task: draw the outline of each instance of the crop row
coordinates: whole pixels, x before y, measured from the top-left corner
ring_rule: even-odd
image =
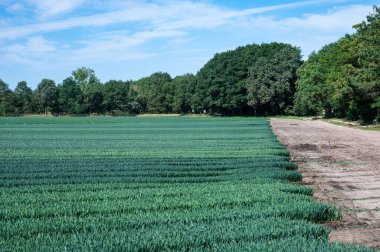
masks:
[[[329,229],[319,223],[340,218],[340,211],[334,207],[313,200],[311,189],[293,182],[299,181],[302,177],[295,164],[288,161],[289,151],[277,141],[265,118],[180,118],[0,118],[0,251],[206,251],[235,251],[239,250],[268,251],[365,251],[369,249],[328,243]]]

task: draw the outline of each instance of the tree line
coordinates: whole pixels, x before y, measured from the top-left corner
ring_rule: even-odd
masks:
[[[329,117],[340,117],[355,120],[360,119],[364,121],[369,121],[380,116],[380,22],[380,8],[375,6],[372,14],[368,15],[366,20],[354,26],[356,32],[352,35],[347,35],[335,42],[325,46],[319,51],[312,54],[306,62],[300,66],[297,73],[298,77],[295,95],[293,112],[298,115],[319,115],[323,113]]]
[[[296,70],[301,63],[301,57],[299,49],[288,44],[276,43],[258,45],[253,44],[215,55],[196,75],[186,74],[173,78],[167,73],[158,72],[136,81],[110,80],[102,84],[96,76],[94,70],[85,67],[77,68],[70,76],[57,85],[53,80],[43,79],[33,91],[25,81],[20,81],[14,91],[10,90],[7,84],[0,80],[0,115],[39,114],[105,114],[121,115],[147,113],[207,113],[227,115],[262,115],[284,113],[286,109],[292,102],[291,96],[295,91]],[[266,82],[265,86],[260,83]]]
[[[380,8],[375,6],[372,14],[368,15],[366,20],[354,26],[356,30],[355,34],[345,36],[336,42],[325,46],[320,51],[312,53],[306,62],[302,61],[300,49],[286,43],[255,44],[239,47],[237,49],[217,54],[199,70],[196,75],[186,74],[173,78],[167,73],[158,72],[136,81],[111,80],[101,84],[92,69],[84,67],[74,70],[70,76],[57,85],[53,80],[43,79],[33,91],[24,80],[19,82],[14,90],[10,89],[7,84],[0,80],[0,115],[43,114],[103,114],[122,115],[146,113],[205,113],[225,115],[273,115],[290,114],[308,116],[322,115],[369,121],[379,116],[380,100]]]

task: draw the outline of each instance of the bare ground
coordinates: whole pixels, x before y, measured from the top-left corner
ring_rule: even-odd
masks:
[[[330,240],[356,244],[361,244],[374,247],[380,247],[380,132],[374,132],[335,125],[320,121],[310,121],[271,118],[271,124],[280,141],[288,147],[291,153],[292,160],[298,163],[300,172],[304,174],[303,183],[312,186],[315,191],[314,195],[317,200],[331,203],[343,209],[342,221],[327,223],[333,230],[330,235]]]

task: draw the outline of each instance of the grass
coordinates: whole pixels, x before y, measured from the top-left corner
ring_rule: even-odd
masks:
[[[342,161],[340,162],[336,162],[334,163],[342,166],[365,166],[369,164],[365,162],[354,162],[346,161]]]
[[[322,121],[323,121],[337,125],[342,126],[359,129],[371,131],[380,131],[380,124],[376,125],[372,125],[370,124],[362,126],[360,125],[358,121],[347,121],[343,119],[334,118],[330,118],[328,119],[322,119]]]
[[[312,117],[295,116],[289,115],[283,115],[281,116],[273,116],[269,118],[273,118],[288,119],[301,120],[312,120]]]
[[[296,116],[276,116],[272,117],[269,118],[273,118],[289,119],[298,120],[319,120],[330,123],[335,125],[342,126],[359,129],[371,131],[380,131],[380,124],[376,125],[369,124],[367,125],[360,125],[359,121],[347,121],[343,119],[335,118],[327,118],[329,119],[323,118],[308,117]]]

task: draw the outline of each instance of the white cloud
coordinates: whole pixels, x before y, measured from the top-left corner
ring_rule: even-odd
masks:
[[[277,33],[285,33],[291,31],[312,31],[320,33],[323,32],[337,33],[341,34],[353,31],[351,26],[364,20],[367,15],[372,12],[372,5],[351,5],[337,8],[333,8],[325,13],[317,14],[308,13],[300,17],[294,17],[279,19],[274,16],[259,16],[249,17],[240,21],[236,25],[246,28],[252,27],[254,30],[258,29],[262,30],[273,31]]]
[[[355,5],[342,8],[335,8],[328,13],[323,15],[319,14],[308,14],[301,18],[289,18],[284,21],[283,25],[289,27],[296,27],[306,29],[310,29],[322,31],[345,32],[350,32],[353,25],[362,21],[372,10],[372,6],[364,5]]]
[[[71,18],[58,21],[42,22],[29,25],[17,26],[0,29],[0,39],[14,39],[38,33],[64,30],[76,27],[89,27],[104,26],[114,24],[138,22],[143,22],[152,25],[156,28],[167,29],[194,28],[216,27],[230,22],[232,18],[246,17],[255,14],[276,10],[316,4],[324,1],[305,1],[304,2],[271,6],[263,8],[256,8],[238,11],[229,9],[223,9],[215,5],[200,2],[182,1],[164,1],[159,4],[155,3],[148,3],[144,2],[140,3],[133,2],[122,9],[115,11],[111,11],[100,14]],[[37,8],[42,12],[49,16],[72,9],[85,0],[64,0],[59,1],[49,0],[45,1],[31,0],[38,3]],[[56,8],[54,4],[57,3]]]
[[[1,51],[9,53],[20,54],[31,54],[47,52],[51,52],[55,50],[55,48],[53,45],[53,43],[47,40],[41,36],[36,36],[28,38],[25,44],[18,43],[11,46],[1,48]]]
[[[169,31],[171,30],[163,31],[154,30],[152,31],[143,31],[129,34],[125,31],[121,31],[109,33],[102,33],[92,37],[87,40],[79,41],[85,46],[70,53],[70,60],[106,60],[104,59],[113,60],[122,60],[140,57],[146,57],[152,54],[142,53],[138,53],[131,49],[135,47],[147,42],[155,39],[177,37],[186,35],[186,33],[179,31]]]
[[[300,29],[304,35],[303,37],[298,36],[299,44],[303,50],[305,56],[307,56],[313,51],[319,50],[325,45],[336,41],[345,34],[351,34],[354,32],[353,25],[362,22],[369,13],[372,12],[372,6],[358,5],[353,6],[349,6],[345,8],[334,9],[334,10],[325,15],[306,15],[303,20],[291,19],[287,20],[286,25],[288,28],[293,27]],[[290,41],[294,43],[298,41]]]
[[[1,47],[0,52],[0,58],[7,64],[21,64],[30,66],[34,67],[38,66],[49,65],[50,60],[55,57],[52,56],[56,49],[53,43],[40,36],[35,36],[27,39],[26,43],[20,43],[14,44],[10,46],[5,46]]]
[[[34,59],[26,58],[17,54],[11,53],[3,53],[5,54],[0,54],[2,61],[1,65],[4,65],[9,66],[18,64],[25,65],[33,67],[42,66],[41,63],[41,61],[37,61]]]
[[[261,16],[247,19],[245,24],[240,23],[240,25],[245,25],[245,28],[249,30],[254,34],[263,38],[267,38],[272,41],[279,41],[293,44],[301,47],[304,56],[308,56],[313,50],[318,50],[327,44],[336,41],[345,34],[351,34],[354,32],[353,25],[364,20],[367,15],[372,11],[372,6],[368,5],[352,5],[338,8],[334,8],[324,14],[305,14],[301,17],[294,18],[277,19],[272,16]]]
[[[245,43],[256,43],[276,41],[289,43],[301,47],[306,56],[312,51],[320,48],[325,44],[336,40],[343,35],[352,31],[351,26],[363,20],[372,9],[369,5],[358,5],[335,8],[323,14],[306,14],[300,17],[285,18],[279,19],[274,16],[263,15],[270,11],[320,3],[321,1],[309,1],[258,8],[240,10],[226,9],[204,2],[176,1],[164,1],[159,4],[136,1],[123,1],[124,5],[119,2],[118,10],[113,10],[116,5],[109,3],[112,10],[104,13],[66,19],[57,21],[43,22],[27,25],[0,29],[0,44],[4,43],[0,49],[0,58],[28,65],[52,64],[72,64],[81,65],[91,62],[108,62],[147,58],[162,54],[170,54],[171,49],[186,51],[188,43],[191,48],[195,36],[197,41],[204,41],[202,35],[196,35],[193,31],[206,30],[223,32],[225,36],[236,37],[237,45],[231,43],[205,49],[214,51],[209,55],[227,47],[232,48]],[[94,31],[75,37],[72,44],[67,44],[67,40],[61,45],[45,39],[49,32],[68,30],[75,27],[100,27]],[[165,39],[162,53],[159,48],[149,50],[141,46],[158,39]],[[189,56],[183,55],[183,58],[193,61],[197,60],[205,62],[205,54],[200,53]],[[118,24],[118,30],[99,32],[103,26]],[[23,39],[27,37],[26,42],[5,46],[17,39]],[[70,8],[58,8],[48,13],[69,11]],[[59,63],[54,60],[60,58]],[[71,1],[80,3],[84,1]],[[241,38],[248,42],[242,42]]]
[[[249,15],[262,13],[270,11],[280,10],[285,9],[299,7],[311,5],[318,4],[325,2],[336,2],[333,0],[328,1],[326,0],[316,0],[312,1],[304,1],[296,2],[285,4],[281,4],[272,6],[268,6],[259,8],[252,8],[244,10],[239,13],[239,16],[245,15]]]
[[[22,4],[18,2],[16,3],[11,4],[7,7],[7,11],[13,13],[15,13],[23,11],[25,8],[26,7]]]
[[[40,16],[42,18],[53,17],[53,16],[68,12],[74,10],[85,2],[85,0],[29,0],[30,3],[36,7],[36,11]]]
[[[41,36],[36,36],[34,37],[30,37],[28,40],[26,45],[28,49],[34,52],[50,52],[55,50],[55,48],[53,45],[53,43],[45,39]]]
[[[155,11],[151,10],[147,10],[143,13],[139,10],[123,10],[109,13],[90,15],[92,16],[85,16],[67,19],[59,21],[44,22],[21,26],[11,27],[0,29],[0,39],[15,39],[27,36],[38,33],[45,32],[49,32],[66,30],[71,28],[80,27],[85,27],[102,26],[126,22],[141,21],[145,20],[154,15]],[[136,14],[141,12],[142,15]]]

